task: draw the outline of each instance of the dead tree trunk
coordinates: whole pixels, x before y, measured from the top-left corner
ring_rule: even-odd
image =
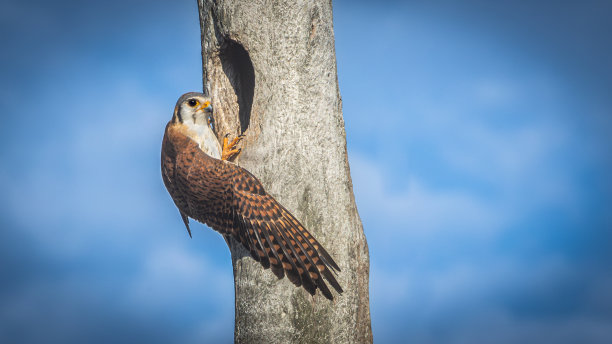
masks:
[[[345,292],[331,302],[318,293],[314,298],[301,288],[297,288],[287,279],[278,280],[270,270],[265,270],[236,242],[230,242],[235,280],[235,343],[372,343],[368,291],[369,263],[368,248],[354,199],[347,156],[345,132],[337,78],[331,0],[249,0],[198,0],[202,33],[203,76],[204,92],[212,96],[217,122],[215,128],[217,136],[245,134],[242,153],[236,162],[250,171],[260,179],[267,191],[296,216],[330,253],[342,270],[337,277]]]

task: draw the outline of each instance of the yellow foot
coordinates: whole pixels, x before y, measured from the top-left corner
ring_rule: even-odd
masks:
[[[235,149],[235,146],[243,139],[244,135],[240,135],[236,137],[228,144],[228,139],[229,133],[224,136],[221,160],[232,161],[238,156],[241,151],[241,148]]]

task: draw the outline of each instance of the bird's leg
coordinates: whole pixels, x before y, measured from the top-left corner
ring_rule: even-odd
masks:
[[[223,139],[223,143],[221,159],[227,161],[235,159],[241,151],[241,148],[235,149],[235,146],[243,139],[244,135],[240,135],[236,137],[229,143],[228,144],[228,139],[229,133],[225,135]]]

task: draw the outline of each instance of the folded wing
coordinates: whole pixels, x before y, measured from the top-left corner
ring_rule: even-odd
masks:
[[[177,164],[176,182],[188,204],[186,213],[191,217],[210,226],[224,235],[230,235],[240,242],[264,268],[270,268],[281,279],[285,274],[291,282],[298,286],[302,286],[313,296],[317,288],[329,299],[334,299],[326,281],[338,292],[343,292],[332,271],[341,271],[329,254],[295,217],[265,191],[258,179],[246,170],[236,165],[212,158],[200,151],[184,157],[190,161]]]

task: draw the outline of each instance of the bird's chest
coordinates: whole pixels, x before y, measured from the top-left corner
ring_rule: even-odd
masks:
[[[193,128],[193,132],[196,134],[191,138],[196,142],[197,142],[199,147],[203,152],[212,157],[217,159],[221,159],[221,148],[219,142],[211,129],[206,125],[198,125]]]

